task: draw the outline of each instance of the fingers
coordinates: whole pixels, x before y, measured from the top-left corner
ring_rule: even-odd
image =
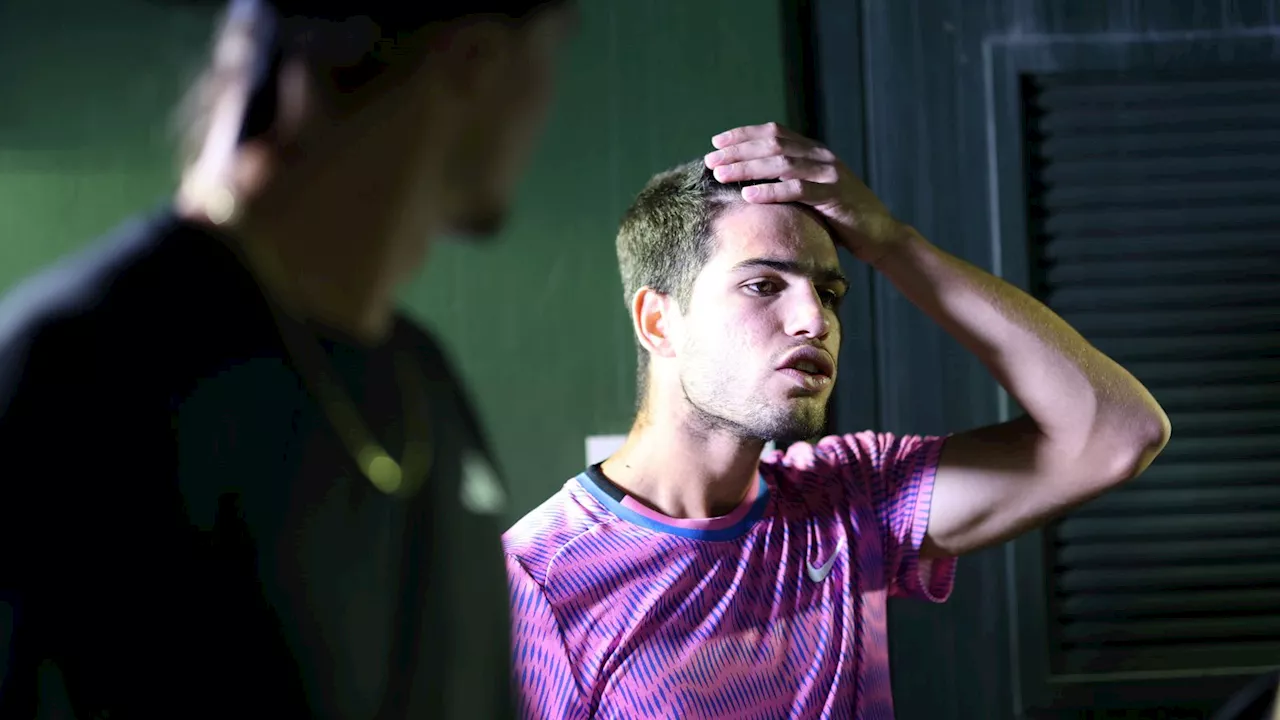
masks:
[[[748,140],[725,146],[706,155],[704,161],[709,168],[752,160],[780,156],[828,162],[834,161],[834,154],[825,147],[806,138],[794,138],[775,136]]]
[[[742,190],[743,199],[755,203],[784,203],[799,202],[813,205],[827,203],[836,198],[839,191],[840,167],[836,156],[824,146],[775,123],[738,127],[714,136],[711,143],[718,149],[704,156],[705,165],[712,169],[717,180],[723,183],[778,180],[774,182],[750,186]]]
[[[767,139],[776,137],[794,140],[809,140],[775,122],[764,124],[738,127],[715,135],[712,139],[713,147],[722,148],[753,140]]]
[[[817,183],[799,179],[791,179],[777,182],[749,186],[742,189],[742,198],[748,202],[761,204],[776,203],[802,203],[812,205],[826,203],[836,198],[838,190],[833,184]]]
[[[831,163],[806,158],[778,155],[717,166],[713,170],[715,178],[721,183],[744,182],[760,180],[783,180],[798,179],[821,183],[836,183],[839,179],[838,169]]]

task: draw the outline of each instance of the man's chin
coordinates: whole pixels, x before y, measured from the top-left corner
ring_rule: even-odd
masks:
[[[793,416],[771,423],[766,427],[759,428],[761,437],[766,440],[775,442],[780,449],[801,441],[811,441],[821,437],[825,430],[826,424],[825,413],[817,417],[807,414],[802,416]]]
[[[815,442],[823,435],[824,427],[815,428],[809,427],[802,428],[798,427],[794,427],[785,429],[769,440],[775,443],[777,449],[784,449],[797,442]]]

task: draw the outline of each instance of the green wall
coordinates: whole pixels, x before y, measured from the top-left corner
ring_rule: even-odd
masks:
[[[0,288],[5,288],[35,268],[79,246],[140,209],[153,207],[163,200],[176,175],[169,120],[185,81],[193,75],[210,42],[211,13],[164,10],[158,4],[131,0],[5,0],[0,3],[0,157]]]
[[[474,396],[513,487],[513,516],[524,513],[580,469],[587,434],[624,432],[630,423],[633,389],[634,351],[623,309],[613,247],[614,223],[649,174],[708,150],[710,135],[736,124],[783,120],[787,109],[781,0],[581,0],[583,26],[568,58],[552,127],[520,196],[516,216],[499,243],[475,247],[443,245],[434,250],[427,270],[403,293],[407,306],[444,337]],[[0,9],[0,170],[0,288],[90,239],[136,211],[163,200],[175,177],[167,119],[185,81],[196,70],[209,44],[210,13],[166,8],[157,0],[6,0]]]

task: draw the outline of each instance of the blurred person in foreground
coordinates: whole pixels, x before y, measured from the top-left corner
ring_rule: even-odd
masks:
[[[0,611],[0,717],[28,717],[61,704],[80,718],[167,717],[493,718],[511,715],[508,605],[499,546],[504,493],[457,377],[434,339],[395,309],[396,287],[417,273],[433,240],[444,235],[487,237],[500,228],[515,184],[545,120],[557,57],[574,20],[574,7],[563,1],[514,0],[422,2],[273,0],[232,4],[216,37],[212,61],[192,93],[189,158],[173,201],[15,288],[0,305],[0,454],[9,466],[0,477]]]
[[[773,124],[737,128],[716,136],[707,157],[653,177],[623,219],[616,243],[626,302],[639,348],[638,415],[622,449],[576,477],[504,535],[513,600],[516,670],[531,718],[893,718],[886,612],[890,595],[943,602],[951,591],[957,557],[1006,541],[1140,474],[1163,448],[1171,432],[1165,414],[1144,386],[1040,303],[1011,285],[937,248],[888,210],[826,147]],[[848,288],[838,257],[840,247],[869,265],[985,364],[1026,414],[1009,422],[943,437],[864,432],[805,442],[822,434],[838,365],[841,331],[837,310]],[[760,455],[771,439],[786,451]]]

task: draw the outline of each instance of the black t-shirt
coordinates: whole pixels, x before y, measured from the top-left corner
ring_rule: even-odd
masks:
[[[386,345],[372,350],[309,327],[376,438],[398,458],[404,413],[392,355],[417,359],[429,413],[435,459],[425,485],[408,500],[382,494],[361,474],[291,360],[262,293],[226,242],[167,213],[129,226],[13,290],[0,308],[0,717],[32,717],[34,707],[67,703],[79,718],[166,717],[492,718],[511,715],[507,593],[500,547],[502,490],[458,382],[433,339],[402,317]]]

